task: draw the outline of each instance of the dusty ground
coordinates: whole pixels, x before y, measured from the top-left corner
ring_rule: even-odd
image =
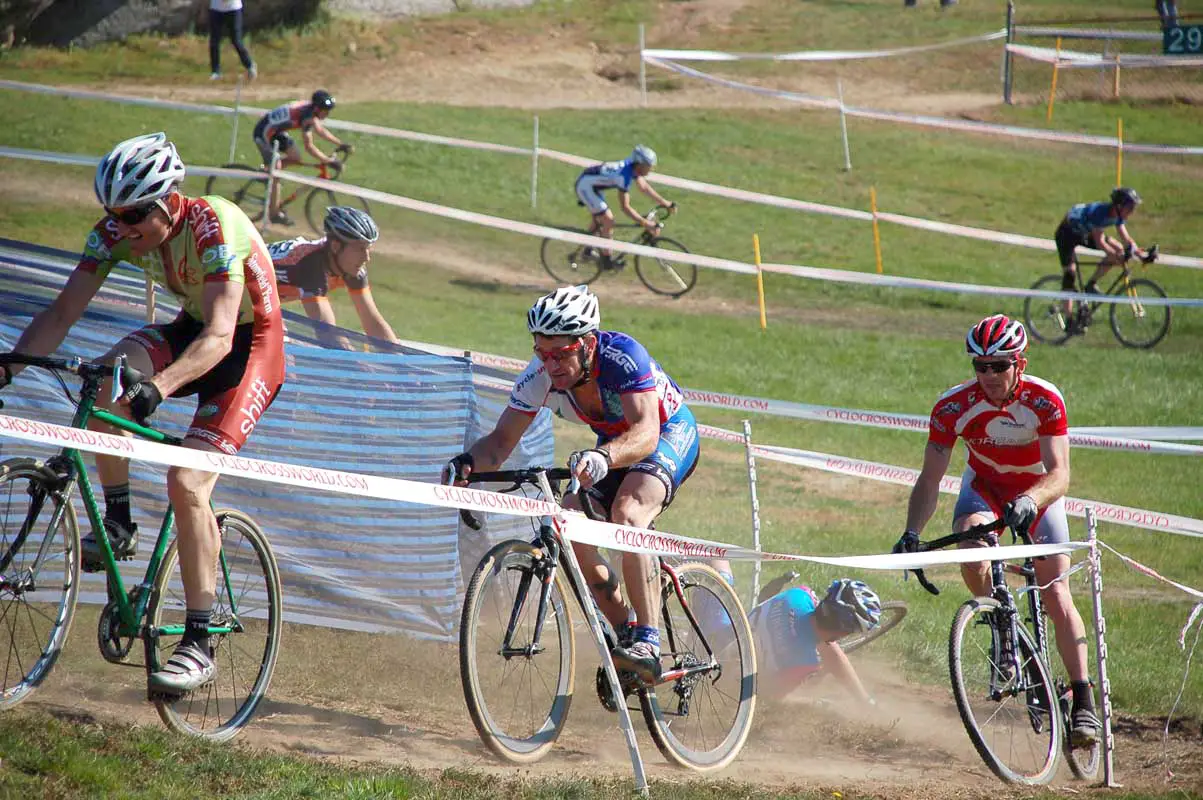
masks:
[[[289,625],[271,694],[239,740],[254,747],[352,763],[381,762],[436,772],[449,767],[524,776],[629,774],[630,764],[616,720],[601,709],[591,688],[596,656],[587,648],[578,649],[577,688],[566,731],[549,755],[535,766],[519,768],[498,763],[480,743],[464,708],[455,647],[392,636],[373,637]],[[881,705],[873,715],[841,710],[843,693],[833,682],[820,681],[776,705],[758,703],[752,734],[738,759],[716,777],[774,786],[826,787],[884,798],[1022,797],[999,784],[972,750],[946,688],[909,686],[892,665],[873,658],[871,651],[856,663]],[[95,609],[82,609],[66,652],[48,683],[30,702],[55,714],[101,721],[120,720],[159,724],[152,707],[145,702],[142,669],[115,667],[101,662],[91,638]],[[1203,788],[1203,765],[1198,757],[1202,734],[1197,721],[1177,724],[1166,742],[1162,740],[1163,721],[1121,716],[1117,724],[1116,773],[1126,787],[1153,790]],[[640,746],[650,777],[677,781],[688,776],[664,763],[635,714]],[[1072,793],[1089,792],[1063,768],[1055,784]],[[348,681],[346,666],[356,662],[355,678]]]

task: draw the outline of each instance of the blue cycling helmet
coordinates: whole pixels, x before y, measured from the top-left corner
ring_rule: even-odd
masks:
[[[844,634],[861,633],[871,630],[880,623],[882,610],[880,598],[868,585],[858,580],[845,578],[833,581],[816,611],[822,619],[824,626],[838,631]]]
[[[640,144],[635,147],[630,157],[635,164],[642,164],[654,167],[657,163],[657,157],[655,151],[644,145]]]

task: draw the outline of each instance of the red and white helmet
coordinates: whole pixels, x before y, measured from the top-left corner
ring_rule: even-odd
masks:
[[[1026,351],[1028,344],[1027,332],[1021,322],[1013,320],[1002,314],[998,314],[983,319],[969,330],[966,339],[967,353],[974,357],[1005,356],[1017,356]]]

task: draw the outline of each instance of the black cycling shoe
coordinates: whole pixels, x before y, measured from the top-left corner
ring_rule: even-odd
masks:
[[[121,561],[128,560],[136,554],[138,547],[138,527],[134,523],[129,530],[113,520],[104,519],[103,524],[116,560]],[[93,531],[81,538],[81,566],[84,572],[99,572],[105,569],[104,557]]]
[[[647,685],[654,685],[659,679],[662,673],[662,667],[660,661],[659,648],[646,641],[637,641],[632,644],[615,647],[611,653],[616,670],[631,672]]]

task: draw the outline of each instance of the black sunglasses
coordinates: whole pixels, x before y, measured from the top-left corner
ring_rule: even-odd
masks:
[[[1000,374],[1004,373],[1016,364],[1015,360],[1001,361],[983,362],[974,360],[973,364],[975,371],[980,374],[991,373]]]
[[[105,208],[108,214],[118,221],[126,225],[136,225],[142,222],[154,211],[157,206],[154,202],[145,205],[124,210],[119,212],[112,209]]]

